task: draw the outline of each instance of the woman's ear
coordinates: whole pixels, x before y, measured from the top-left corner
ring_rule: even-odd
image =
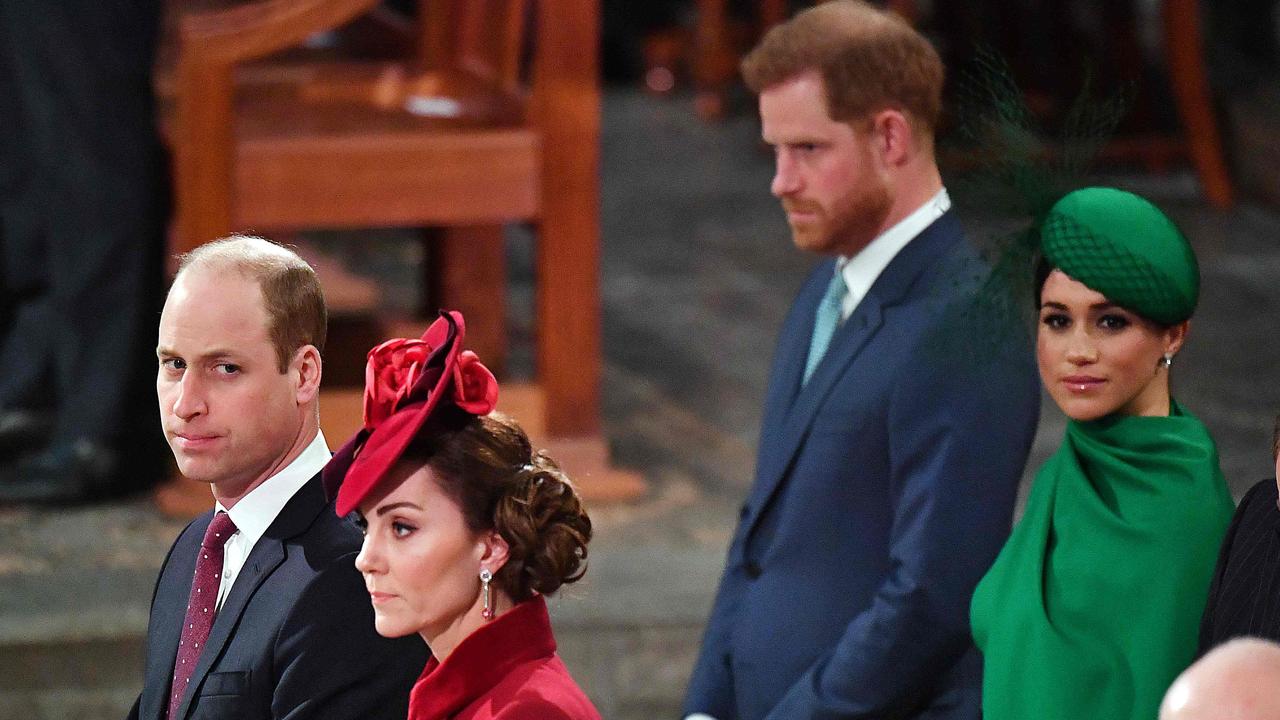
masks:
[[[509,546],[506,540],[496,531],[490,531],[483,534],[480,539],[482,555],[481,553],[480,564],[495,575],[506,563],[509,555]]]
[[[1167,328],[1164,332],[1165,337],[1164,340],[1165,353],[1171,355],[1176,355],[1182,347],[1189,331],[1190,320],[1187,320]]]

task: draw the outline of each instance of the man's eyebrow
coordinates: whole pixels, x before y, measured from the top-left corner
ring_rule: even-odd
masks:
[[[194,360],[204,360],[231,357],[239,357],[240,353],[230,349],[224,349],[216,348],[209,351],[202,353],[194,358]],[[157,347],[156,353],[158,357],[174,356],[175,357],[182,355],[175,350],[163,345]]]

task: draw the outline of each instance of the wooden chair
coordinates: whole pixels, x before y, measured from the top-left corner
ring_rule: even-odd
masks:
[[[460,309],[468,316],[469,338],[500,344],[504,325],[502,223],[525,221],[536,226],[536,377],[545,411],[539,422],[547,436],[586,443],[604,458],[599,419],[600,356],[598,182],[599,95],[598,82],[598,0],[433,0],[421,2],[414,57],[357,61],[320,54],[319,59],[296,55],[305,42],[377,11],[377,0],[258,0],[178,15],[173,111],[166,124],[175,159],[176,252],[239,229],[271,234],[311,228],[442,227],[429,241],[437,303]]]
[[[501,249],[493,228],[503,222],[530,220],[539,224],[538,375],[549,396],[547,430],[560,436],[596,433],[599,362],[597,181],[598,95],[593,42],[597,11],[594,0],[537,2],[527,87],[524,82],[525,1],[424,2],[421,57],[401,62],[329,62],[264,69],[249,64],[300,44],[374,9],[377,0],[267,0],[181,16],[175,87],[176,109],[170,132],[174,153],[178,251],[242,227],[265,232],[379,226],[446,227],[432,265],[445,268],[441,299],[474,297],[462,289],[481,290],[488,301],[461,308],[473,318],[500,304]],[[496,324],[477,319],[470,323],[479,330]]]

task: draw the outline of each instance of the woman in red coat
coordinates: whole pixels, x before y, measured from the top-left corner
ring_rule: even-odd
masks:
[[[599,720],[600,716],[560,661],[543,597],[582,577],[592,525],[572,485],[549,458],[532,450],[527,436],[514,421],[493,411],[498,384],[473,353],[461,351],[464,327],[460,313],[443,313],[420,340],[391,340],[370,351],[365,396],[365,428],[336,455],[325,472],[329,488],[340,482],[335,510],[342,516],[357,510],[366,537],[356,562],[371,595],[377,632],[390,638],[420,633],[433,654],[410,696],[410,720]]]

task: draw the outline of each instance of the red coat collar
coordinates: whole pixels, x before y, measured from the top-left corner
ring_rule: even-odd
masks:
[[[432,656],[411,692],[409,720],[431,720],[453,716],[477,698],[487,693],[515,668],[524,663],[554,656],[556,646],[544,598],[535,596],[481,627],[465,638],[441,664]]]

